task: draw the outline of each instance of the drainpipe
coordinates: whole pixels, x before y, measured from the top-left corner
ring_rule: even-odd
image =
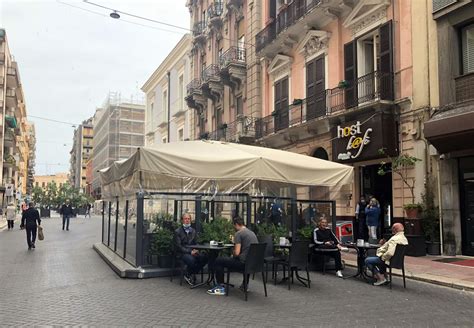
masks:
[[[444,253],[443,229],[443,223],[442,208],[441,187],[441,180],[440,182],[441,175],[440,168],[441,162],[441,158],[438,159],[437,170],[437,177],[438,197],[438,201],[439,219],[440,239],[441,255],[445,254]]]
[[[168,119],[167,126],[167,141],[169,144],[170,140],[170,99],[171,94],[170,75],[170,71],[167,72],[168,89],[167,110],[167,121]]]

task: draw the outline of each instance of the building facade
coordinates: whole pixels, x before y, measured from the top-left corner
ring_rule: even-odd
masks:
[[[21,198],[27,193],[29,164],[30,158],[30,134],[25,102],[19,71],[18,64],[13,58],[9,49],[6,31],[0,28],[0,113],[1,133],[0,137],[1,141],[0,154],[2,159],[0,173],[1,187],[9,191],[6,194],[8,202],[14,198]]]
[[[258,58],[262,63],[262,117],[255,122],[257,144],[269,147],[283,149],[354,166],[354,184],[334,190],[322,187],[298,189],[298,198],[337,199],[337,217],[342,220],[351,220],[359,197],[371,195],[380,201],[383,213],[380,219],[383,224],[380,234],[387,231],[391,222],[404,220],[403,205],[421,201],[420,196],[424,189],[425,177],[431,170],[427,147],[422,134],[422,124],[429,114],[436,92],[430,89],[430,72],[436,67],[428,55],[433,52],[432,43],[434,25],[429,18],[426,1],[376,0],[344,1],[340,0],[299,0],[287,1],[265,0],[263,4],[260,30],[254,41]],[[390,172],[390,159],[400,154],[414,156],[423,160],[405,171],[408,183],[414,187],[415,199],[411,197],[410,189],[397,175]],[[382,176],[377,173],[382,161],[387,162],[388,173]]]
[[[193,126],[196,127],[194,134],[194,139],[209,139],[253,143],[255,138],[254,123],[255,118],[260,117],[262,100],[260,77],[260,62],[256,56],[253,41],[258,30],[261,13],[261,2],[242,0],[188,0],[187,5],[190,12],[192,34],[191,57],[191,65],[192,79],[186,88],[186,101],[189,107],[195,110]]]
[[[442,235],[443,249],[446,254],[453,255],[458,254],[474,256],[474,147],[471,141],[474,135],[474,4],[471,0],[432,0],[432,17],[436,23],[439,48],[437,53],[439,74],[432,79],[431,83],[439,87],[439,106],[435,109],[430,118],[424,125],[424,132],[427,139],[436,148],[432,153],[433,160],[437,162],[438,168],[436,172],[440,198],[439,206],[442,220]]]
[[[194,120],[194,113],[189,109],[185,100],[186,85],[190,82],[191,73],[189,53],[191,45],[191,36],[187,33],[178,43],[156,70],[153,73],[143,86],[142,90],[145,94],[146,99],[145,132],[145,146],[156,144],[178,141],[189,140],[193,138],[194,128],[192,123]]]
[[[70,158],[70,184],[76,188],[80,188],[84,193],[86,186],[86,162],[91,158],[93,150],[93,132],[92,117],[82,122],[82,123],[79,127],[75,129],[74,133],[72,150],[70,152],[71,157]]]
[[[53,175],[38,175],[34,176],[34,187],[43,188],[41,189],[46,189],[48,185],[49,184],[55,182],[58,188],[65,184],[69,184],[69,174],[67,173],[57,173]]]
[[[134,153],[136,148],[144,145],[145,117],[145,107],[141,101],[125,100],[119,94],[111,93],[109,95],[101,108],[97,110],[93,118],[94,133],[93,138],[94,150],[92,160],[92,169],[93,173],[92,190],[94,196],[100,198],[101,193],[100,182],[98,171],[111,165],[114,161],[126,159]]]

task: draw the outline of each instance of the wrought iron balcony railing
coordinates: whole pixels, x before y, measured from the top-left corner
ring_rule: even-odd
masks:
[[[294,0],[288,4],[286,8],[282,9],[277,16],[276,19],[269,24],[261,31],[256,35],[256,51],[258,52],[263,49],[267,45],[273,41],[281,32],[285,30],[292,25],[302,17],[309,11],[321,4],[322,0]]]
[[[325,90],[310,96],[305,99],[295,99],[294,103],[282,110],[273,112],[272,115],[257,119],[255,123],[256,139],[262,138],[273,133],[317,119],[359,106],[368,105],[373,101],[380,100],[385,100],[389,101],[393,100],[393,73],[387,73],[373,72],[358,78],[354,81],[349,81],[343,84],[343,86]]]
[[[222,16],[223,10],[223,5],[222,1],[214,1],[214,3],[213,3],[208,7],[207,12],[208,17],[211,19]]]
[[[241,63],[245,64],[246,60],[246,51],[244,48],[238,47],[231,47],[223,53],[220,57],[219,61],[220,67],[221,69],[227,66],[228,64],[233,63]]]
[[[203,82],[207,82],[212,79],[220,79],[219,73],[220,69],[218,65],[214,64],[212,64],[208,66],[203,70],[201,75],[202,79]]]
[[[204,21],[198,21],[200,22],[196,22],[193,27],[193,36],[196,37],[204,33],[204,31],[206,27],[206,22]]]

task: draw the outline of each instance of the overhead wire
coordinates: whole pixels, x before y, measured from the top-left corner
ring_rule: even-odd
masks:
[[[82,123],[74,123],[58,120],[47,118],[39,116],[31,115],[27,115],[30,117],[47,121],[64,124],[69,125],[73,127],[75,127],[81,124]]]

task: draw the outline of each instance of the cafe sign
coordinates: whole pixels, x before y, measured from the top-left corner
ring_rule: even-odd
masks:
[[[342,127],[337,125],[337,138],[347,141],[346,147],[344,152],[337,154],[337,159],[342,161],[352,159],[357,159],[361,154],[366,146],[371,142],[370,137],[371,131],[372,133],[372,128],[369,127],[364,130],[362,130],[360,121],[357,121],[356,124],[348,126]]]
[[[391,113],[372,113],[374,114],[362,115],[354,120],[332,126],[332,159],[337,162],[344,163],[350,163],[376,159],[381,158],[379,149],[384,148],[386,155],[395,156],[398,151],[398,140],[396,124],[396,116]]]

